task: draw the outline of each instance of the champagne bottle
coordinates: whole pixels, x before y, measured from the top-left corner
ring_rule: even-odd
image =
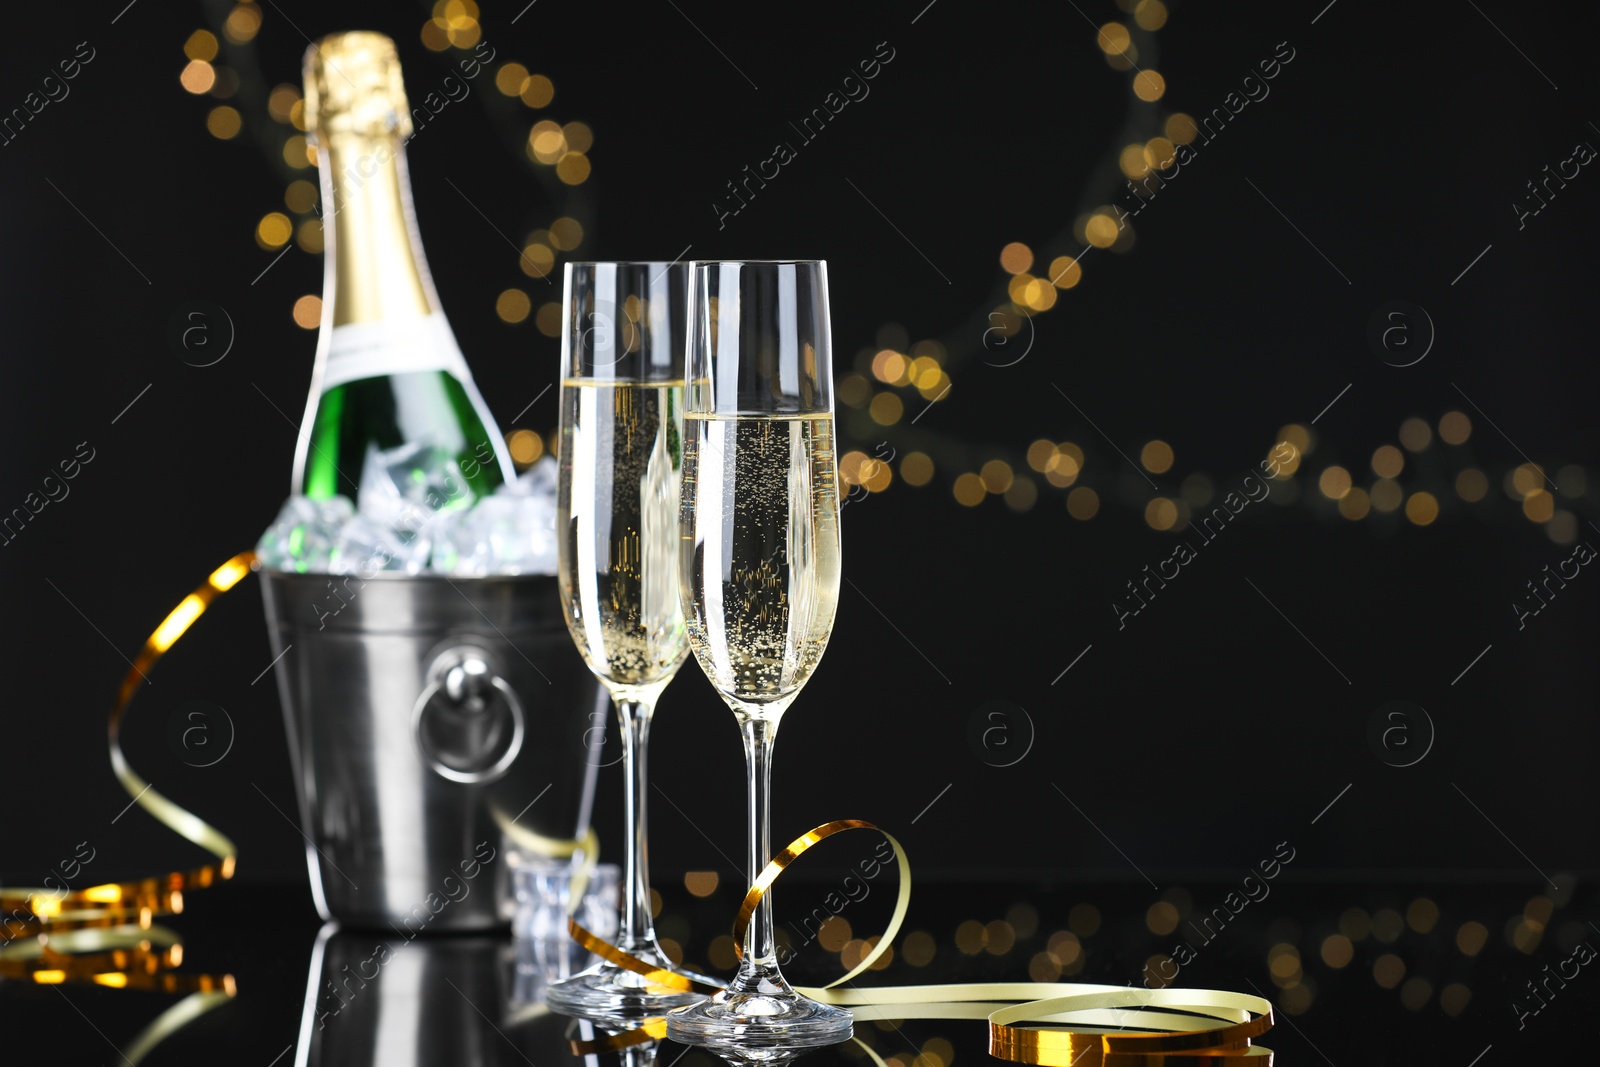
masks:
[[[403,145],[412,128],[396,49],[391,38],[370,31],[331,35],[308,49],[305,59],[305,118],[317,154],[326,255],[322,314],[312,387],[297,446],[294,491],[314,499],[357,495],[366,462],[379,452],[417,445],[413,459],[402,452],[402,476],[419,484],[443,480],[442,508],[466,507],[507,480],[512,469],[504,442],[477,389],[440,307],[417,232]]]

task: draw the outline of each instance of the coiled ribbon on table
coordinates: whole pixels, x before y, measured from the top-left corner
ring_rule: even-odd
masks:
[[[1155,1067],[1169,1063],[1193,1067],[1247,1056],[1271,1065],[1272,1051],[1250,1043],[1273,1026],[1272,1006],[1264,998],[1226,991],[1134,988],[1083,983],[973,983],[897,986],[842,990],[837,988],[863,973],[887,951],[909,908],[911,873],[907,855],[897,838],[868,821],[848,819],[825,823],[796,838],[764,867],[741,903],[731,932],[737,951],[742,952],[743,938],[757,906],[784,870],[810,848],[838,833],[854,829],[877,830],[894,849],[900,877],[897,899],[887,927],[869,953],[846,974],[823,987],[796,986],[796,991],[817,1001],[851,1008],[858,1020],[982,1018],[988,1020],[990,1055],[1040,1067]],[[667,990],[715,994],[721,989],[654,967],[615,947],[569,919],[569,933],[583,947]],[[666,1036],[666,1019],[651,1019],[628,1031],[595,1040],[571,1042],[575,1055],[642,1044]],[[870,1048],[861,1044],[879,1067],[885,1064]]]
[[[992,1056],[1041,1067],[1158,1067],[1198,1067],[1246,1057],[1272,1063],[1271,1051],[1250,1043],[1273,1025],[1272,1006],[1262,998],[1226,991],[1135,988],[1081,983],[976,983],[836,989],[863,973],[887,952],[909,909],[911,878],[909,860],[897,838],[868,821],[847,819],[825,823],[798,837],[764,867],[742,901],[731,932],[738,950],[757,906],[784,870],[813,846],[842,831],[865,828],[884,834],[894,850],[900,876],[898,894],[890,923],[868,954],[849,972],[823,987],[795,987],[811,999],[851,1008],[859,1019],[987,1018]],[[125,676],[107,723],[112,771],[130,796],[159,822],[214,855],[217,862],[185,872],[64,892],[33,888],[0,891],[0,920],[29,938],[0,945],[0,978],[29,979],[40,985],[87,980],[103,986],[188,992],[131,1042],[123,1057],[135,1065],[162,1039],[237,994],[233,977],[170,973],[182,962],[181,938],[152,919],[182,912],[184,894],[233,877],[238,849],[228,837],[160,793],[132,769],[119,743],[126,710],[150,670],[219,596],[233,588],[258,565],[254,551],[231,557],[176,606],[148,638]],[[721,989],[651,966],[592,934],[569,917],[570,935],[586,948],[670,990],[714,994]],[[575,1054],[631,1046],[665,1037],[665,1019],[651,1019],[631,1030],[594,1041],[572,1043]],[[592,828],[582,841],[524,837],[522,843],[543,853],[582,856],[584,877],[592,870],[598,851]],[[884,1061],[863,1045],[879,1067]]]

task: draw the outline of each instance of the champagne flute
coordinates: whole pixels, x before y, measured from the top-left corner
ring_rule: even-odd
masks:
[[[771,854],[769,816],[771,753],[779,721],[820,660],[833,627],[840,581],[840,540],[825,262],[815,261],[703,262],[692,264],[680,553],[682,592],[690,642],[698,663],[740,722],[747,762],[748,874],[752,885]],[[763,897],[746,929],[739,972],[723,992],[668,1015],[668,1036],[684,1043],[774,1048],[829,1044],[847,1039],[853,1030],[850,1012],[801,997],[784,980],[774,953],[771,893]]]
[[[569,630],[586,663],[610,691],[620,719],[624,756],[626,845],[618,947],[649,964],[715,986],[711,980],[679,970],[660,950],[652,923],[647,858],[647,742],[654,705],[687,656],[677,568],[677,519],[682,447],[683,322],[687,269],[674,263],[633,263],[569,263],[565,269],[566,324],[561,356],[561,435],[557,525],[560,599]],[[702,994],[676,991],[604,960],[550,987],[548,1004],[570,1014],[600,1018],[653,1016],[702,998]]]

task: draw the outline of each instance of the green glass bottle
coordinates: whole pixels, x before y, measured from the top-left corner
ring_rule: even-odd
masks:
[[[416,445],[414,452],[390,454],[417,465],[401,475],[419,482],[459,483],[459,491],[446,490],[444,508],[466,507],[507,480],[512,469],[503,440],[476,387],[439,305],[417,233],[403,147],[412,128],[395,45],[381,33],[353,32],[329,36],[307,50],[305,64],[305,116],[319,165],[326,260],[322,317],[311,393],[298,440],[293,491],[315,499],[357,496],[366,462],[374,454]]]

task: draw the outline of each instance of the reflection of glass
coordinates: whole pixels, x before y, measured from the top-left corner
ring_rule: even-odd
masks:
[[[677,514],[682,445],[684,267],[665,263],[571,263],[566,266],[560,398],[561,434],[557,526],[561,602],[571,636],[589,667],[610,691],[621,722],[624,759],[624,881],[616,946],[653,968],[684,973],[661,951],[653,929],[647,859],[647,743],[655,703],[688,655],[677,574]],[[608,961],[601,960],[550,988],[549,1003],[557,1010],[580,1016],[645,1017],[696,1001],[702,995],[672,990]]]
[[[519,995],[512,939],[479,935],[402,938],[342,931],[330,923],[322,929],[312,954],[295,1061],[296,1067],[427,1067],[444,1063],[485,1067],[525,1067],[530,1062],[545,1065],[570,1063],[566,1031],[570,1021],[549,1013],[542,1003],[529,1003]]]
[[[516,908],[512,929],[519,942],[519,966],[523,956],[549,983],[565,978],[593,962],[589,953],[570,936],[567,925],[568,916],[607,942],[616,938],[620,869],[614,864],[599,864],[584,882],[581,863],[513,854],[509,857]],[[574,907],[572,897],[575,890],[583,897]]]
[[[771,753],[779,721],[819,663],[833,627],[840,580],[840,541],[825,263],[817,262],[711,262],[692,265],[682,502],[680,514],[682,593],[691,647],[704,672],[739,720],[747,758],[748,880],[753,885],[771,855],[769,813]],[[774,950],[770,892],[766,894],[747,925],[739,972],[723,992],[668,1015],[668,1036],[685,1043],[770,1048],[829,1044],[851,1036],[851,1013],[797,995],[781,974]]]

